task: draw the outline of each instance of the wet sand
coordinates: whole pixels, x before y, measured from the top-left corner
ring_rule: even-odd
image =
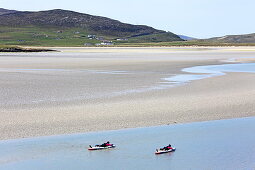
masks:
[[[192,48],[100,48],[58,48],[62,53],[3,54],[0,55],[0,118],[0,139],[10,139],[28,137],[75,133],[116,129],[140,127],[169,124],[200,121],[253,116],[255,115],[255,73],[226,73],[228,75],[199,80],[180,86],[158,90],[152,90],[138,91],[155,86],[162,82],[162,78],[181,73],[181,69],[192,66],[218,64],[236,61],[243,62],[251,62],[255,56],[255,50],[246,48],[204,48],[200,49]]]

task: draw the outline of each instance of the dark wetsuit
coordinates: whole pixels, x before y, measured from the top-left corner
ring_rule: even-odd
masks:
[[[104,144],[100,145],[102,147],[106,147],[107,146],[105,142]]]
[[[99,146],[104,147],[111,146],[111,144],[109,143],[105,143]]]
[[[165,146],[167,147],[162,148],[162,150],[167,150],[174,149],[170,146]]]

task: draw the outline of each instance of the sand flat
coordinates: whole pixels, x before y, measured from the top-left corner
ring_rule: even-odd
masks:
[[[201,49],[152,48],[69,48],[57,48],[63,52],[56,53],[6,54],[0,54],[0,118],[0,139],[7,139],[62,134],[139,127],[178,123],[251,116],[255,116],[255,74],[249,73],[232,73],[222,76],[199,80],[177,87],[158,90],[140,90],[156,86],[162,82],[162,78],[181,73],[182,68],[201,65],[220,64],[234,58],[237,62],[252,62],[246,58],[255,57],[255,51],[235,48]]]

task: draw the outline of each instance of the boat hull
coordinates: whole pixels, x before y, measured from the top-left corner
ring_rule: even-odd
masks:
[[[168,150],[158,150],[154,153],[157,154],[163,154],[171,152],[173,152],[177,149],[175,148]]]
[[[93,151],[94,150],[98,150],[109,149],[117,147],[114,145],[110,146],[104,147],[97,146],[88,148],[88,150]]]

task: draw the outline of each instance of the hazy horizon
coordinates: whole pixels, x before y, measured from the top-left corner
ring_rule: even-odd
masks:
[[[108,0],[107,2],[100,0],[89,1],[73,0],[72,2],[60,1],[59,0],[53,1],[45,0],[42,2],[37,2],[30,0],[24,0],[20,1],[16,0],[0,0],[1,5],[0,8],[11,9],[9,10],[32,11],[38,11],[56,9],[70,10],[83,13],[111,18],[126,23],[151,26],[157,29],[173,32],[175,34],[188,36],[196,38],[206,38],[222,36],[254,33],[255,23],[251,21],[253,16],[255,16],[255,12],[253,9],[255,2],[248,0],[234,2],[229,0],[222,0],[224,1],[216,0],[212,2],[202,0],[192,0],[188,2],[184,0],[159,0],[155,2],[151,0],[141,0],[138,2],[134,0],[124,1],[120,2],[116,0]]]

